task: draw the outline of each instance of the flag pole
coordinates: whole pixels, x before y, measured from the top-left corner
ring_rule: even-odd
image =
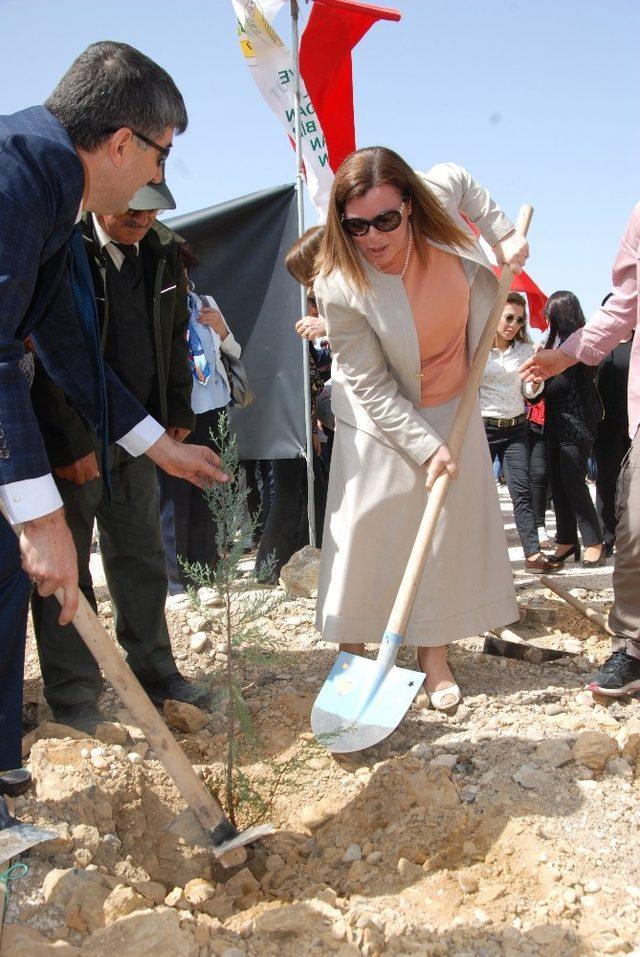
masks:
[[[296,155],[296,185],[298,236],[302,236],[304,232],[304,170],[302,156],[301,133],[300,75],[299,68],[299,13],[298,0],[291,0],[292,38],[292,61],[294,76],[294,132]],[[306,339],[302,339],[303,363],[303,382],[306,440],[307,506],[310,545],[315,548],[316,542],[314,480],[313,457],[309,347]],[[307,314],[306,289],[300,285],[300,298],[301,316]]]

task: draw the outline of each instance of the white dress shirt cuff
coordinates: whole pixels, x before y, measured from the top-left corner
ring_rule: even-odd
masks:
[[[52,475],[48,474],[40,477],[12,482],[0,487],[0,500],[8,521],[12,524],[23,523],[49,514],[61,508],[63,503]]]
[[[536,387],[533,382],[527,382],[523,384],[522,391],[524,396],[528,399],[532,399],[538,397],[544,389],[544,382],[540,382]]]
[[[135,457],[145,453],[166,431],[152,416],[147,416],[131,430],[116,442],[131,455]]]

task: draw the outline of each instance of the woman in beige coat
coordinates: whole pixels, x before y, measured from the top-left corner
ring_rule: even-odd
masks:
[[[447,664],[448,643],[515,621],[518,614],[503,525],[479,408],[473,414],[458,466],[453,461],[446,444],[474,350],[496,296],[497,281],[489,263],[462,217],[475,223],[500,260],[520,271],[529,248],[488,194],[465,170],[453,164],[438,165],[426,174],[416,174],[396,153],[382,147],[359,150],[345,160],[335,176],[315,287],[319,311],[326,320],[334,357],[332,403],[336,427],[320,572],[317,623],[326,640],[338,642],[342,650],[362,655],[366,643],[380,643],[433,481],[445,469],[454,477],[406,633],[406,644],[417,646],[419,666],[426,674],[426,689],[435,708],[449,709],[460,701],[460,691]]]

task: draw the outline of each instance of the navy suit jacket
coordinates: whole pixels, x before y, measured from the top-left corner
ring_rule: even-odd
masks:
[[[49,375],[66,392],[94,429],[97,421],[95,369],[75,308],[68,272],[69,240],[81,203],[84,187],[84,170],[66,130],[49,111],[39,105],[9,116],[0,116],[0,485],[45,475],[51,471],[30,399],[28,383],[18,364],[25,351],[23,341],[30,336]],[[106,371],[110,422],[110,437],[117,441],[148,415],[107,367]]]

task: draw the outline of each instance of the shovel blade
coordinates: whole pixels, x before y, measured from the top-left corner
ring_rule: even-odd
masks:
[[[316,738],[332,753],[347,753],[373,746],[383,740],[396,728],[411,705],[425,678],[423,672],[393,666],[381,677],[379,662],[373,660],[341,652],[315,701],[311,717],[312,729]]]
[[[177,837],[190,844],[210,849],[218,858],[230,850],[256,842],[263,837],[273,833],[274,829],[273,824],[258,825],[239,832],[221,844],[213,845],[211,830],[203,827],[192,810],[188,808],[179,814],[165,827],[165,831]]]
[[[55,839],[59,836],[58,832],[26,824],[17,824],[0,831],[0,863],[7,861],[21,854],[30,848],[44,842]]]

